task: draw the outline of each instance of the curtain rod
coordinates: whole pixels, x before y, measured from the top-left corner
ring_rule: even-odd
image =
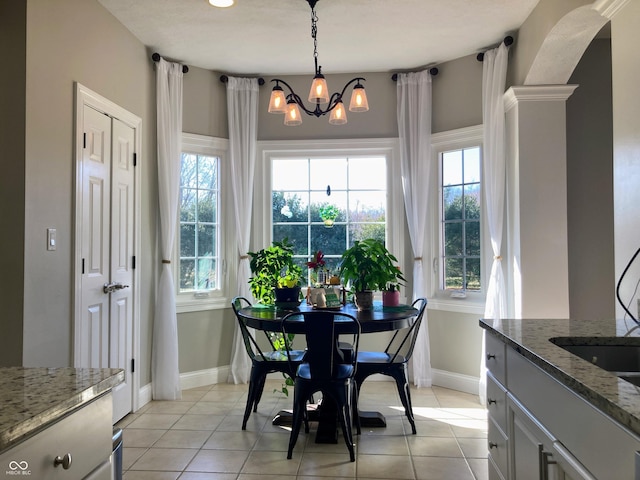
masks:
[[[506,36],[503,41],[505,45],[507,47],[513,44],[514,40],[512,36]],[[482,53],[478,53],[476,57],[477,61],[482,62],[484,59],[484,52],[480,52]]]
[[[219,79],[222,83],[228,83],[228,76],[223,74],[223,75],[220,76]],[[264,78],[260,77],[258,77],[258,82],[259,86],[261,86],[265,84],[265,82]]]
[[[152,59],[154,62],[158,62],[161,58],[161,55],[157,53],[153,53],[152,55]],[[188,73],[189,69],[190,68],[186,65],[182,65],[182,72],[184,73]]]
[[[433,67],[429,69],[429,72],[431,76],[435,76],[438,75],[439,71],[438,68],[434,67]],[[398,73],[394,73],[391,77],[392,81],[397,81],[398,75]]]

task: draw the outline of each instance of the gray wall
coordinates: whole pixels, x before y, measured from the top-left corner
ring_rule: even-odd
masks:
[[[26,24],[26,60],[25,182],[24,329],[24,345],[23,360],[25,366],[66,366],[71,364],[72,350],[72,305],[73,221],[75,181],[74,162],[74,81],[82,84],[142,118],[142,140],[140,165],[142,206],[141,235],[142,251],[138,253],[138,267],[141,271],[141,358],[138,364],[142,366],[141,383],[150,382],[150,332],[156,268],[155,240],[157,203],[155,159],[155,90],[153,64],[145,47],[95,0],[28,0]],[[46,251],[45,232],[48,227],[57,228],[57,251]]]
[[[4,227],[4,233],[0,239],[0,283],[0,304],[4,307],[0,317],[0,366],[22,365],[23,337],[24,243],[25,209],[24,170],[25,133],[24,128],[25,119],[26,47],[26,3],[9,0],[0,0],[0,55],[9,71],[0,76],[0,151],[3,173],[0,177],[0,218]]]
[[[579,86],[567,102],[567,192],[569,259],[569,297],[571,317],[579,319],[615,318],[614,240],[613,219],[613,136],[611,82],[611,43],[609,39],[594,40],[583,56],[569,81]]]

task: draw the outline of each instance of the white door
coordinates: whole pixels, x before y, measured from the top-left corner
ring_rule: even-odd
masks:
[[[81,218],[77,226],[80,230],[79,246],[81,260],[80,293],[80,313],[76,320],[76,342],[75,363],[76,367],[111,368],[120,368],[125,370],[125,381],[113,390],[114,407],[113,412],[114,423],[133,410],[132,390],[134,307],[134,221],[135,176],[134,169],[135,143],[135,131],[132,127],[89,106],[83,105],[83,143],[80,169],[81,195]]]

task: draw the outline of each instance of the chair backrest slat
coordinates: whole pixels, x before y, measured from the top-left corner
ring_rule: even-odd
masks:
[[[259,356],[260,356],[262,360],[267,360],[263,352],[260,348],[255,338],[249,330],[244,318],[239,315],[238,311],[243,308],[251,305],[250,301],[243,297],[235,297],[232,301],[232,308],[237,319],[247,353],[252,360]],[[273,344],[269,338],[272,348]]]
[[[393,363],[398,356],[402,354],[407,361],[412,355],[417,337],[421,324],[425,309],[428,301],[424,298],[419,298],[413,302],[412,306],[418,310],[418,312],[411,326],[407,328],[404,336],[398,346],[391,348],[399,332],[395,333],[384,352],[389,354],[391,349],[393,352],[391,355],[391,363]],[[406,351],[402,352],[406,345],[407,346]]]
[[[359,343],[359,339],[361,331],[360,324],[356,318],[350,315],[338,312],[326,311],[312,311],[308,312],[295,312],[284,317],[281,324],[283,335],[291,331],[293,322],[305,322],[304,328],[307,348],[304,362],[309,364],[311,376],[319,380],[329,380],[334,378],[338,365],[346,363],[344,357],[338,346],[338,335],[349,335],[352,339],[352,345],[355,352],[349,363],[355,366],[355,360]]]

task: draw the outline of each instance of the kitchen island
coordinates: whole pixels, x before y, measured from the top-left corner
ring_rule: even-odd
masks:
[[[35,368],[11,367],[1,367],[0,372],[0,450],[1,468],[8,475],[28,475],[32,478],[107,478],[112,442],[112,408],[111,389],[124,380],[124,371],[117,369]]]
[[[640,348],[640,330],[633,321],[546,319],[529,319],[519,320],[504,319],[496,321],[481,320],[480,325],[486,332],[487,406],[489,417],[489,478],[603,478],[640,478],[640,458],[636,453],[640,448],[640,388],[616,374],[594,365],[599,359],[586,360],[568,351],[571,345],[628,345]]]

